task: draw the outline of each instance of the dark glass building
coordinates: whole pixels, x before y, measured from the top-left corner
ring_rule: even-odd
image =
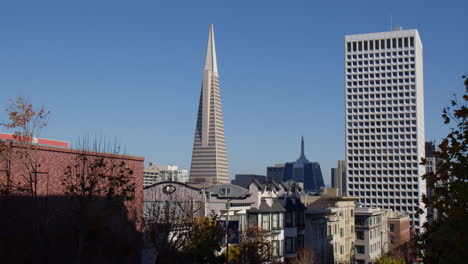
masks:
[[[304,140],[302,136],[301,143],[301,156],[294,162],[289,162],[285,163],[282,176],[282,180],[283,182],[291,180],[298,182],[302,182],[304,187],[304,191],[309,192],[314,192],[318,191],[325,186],[320,166],[318,162],[311,162],[305,157],[304,152]]]

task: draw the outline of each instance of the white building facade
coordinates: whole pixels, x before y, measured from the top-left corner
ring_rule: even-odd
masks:
[[[144,184],[143,182],[144,187],[150,186],[159,182],[169,181],[186,183],[188,180],[188,170],[183,169],[179,169],[178,166],[172,165],[157,165],[154,163],[150,162],[145,166],[143,175],[144,177]]]
[[[345,36],[345,88],[346,134],[346,160],[347,194],[358,198],[361,205],[368,207],[377,207],[410,213],[413,225],[417,228],[421,227],[425,219],[425,213],[416,217],[416,210],[423,207],[421,199],[426,190],[425,182],[421,177],[425,172],[424,166],[419,165],[421,158],[425,156],[424,141],[424,125],[423,50],[418,30],[400,30],[396,31]]]

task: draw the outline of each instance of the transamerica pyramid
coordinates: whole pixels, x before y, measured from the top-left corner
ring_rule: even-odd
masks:
[[[195,134],[190,173],[189,183],[199,186],[208,186],[216,184],[220,184],[229,183],[228,165],[224,132],[224,125],[218,74],[214,36],[213,25],[210,25],[203,77],[201,88],[201,92]]]

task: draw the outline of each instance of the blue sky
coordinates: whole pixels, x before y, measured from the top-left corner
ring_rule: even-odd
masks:
[[[51,112],[49,126],[41,132],[43,137],[74,142],[83,137],[96,135],[119,141],[129,154],[141,156],[160,164],[176,164],[189,170],[209,23],[214,23],[230,172],[266,174],[266,166],[296,159],[300,153],[300,136],[304,135],[306,142],[306,157],[321,164],[326,183],[330,182],[330,168],[336,166],[337,160],[344,159],[344,88],[343,35],[389,31],[391,15],[394,25],[401,25],[405,29],[419,29],[424,48],[424,65],[426,140],[440,140],[450,130],[441,123],[440,111],[454,93],[464,91],[460,76],[468,71],[467,1],[249,1],[1,1],[0,10],[0,106],[5,106],[8,98],[26,96],[34,105],[45,105]],[[0,121],[7,117],[2,112]]]

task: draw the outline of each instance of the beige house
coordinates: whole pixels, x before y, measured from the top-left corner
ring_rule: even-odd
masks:
[[[302,196],[301,201],[307,208],[305,212],[305,234],[304,243],[305,247],[311,250],[315,256],[318,263],[341,263],[339,264],[353,263],[355,235],[354,230],[354,211],[356,198],[339,196],[337,189],[332,188],[325,189],[323,194],[315,196],[312,195]]]

